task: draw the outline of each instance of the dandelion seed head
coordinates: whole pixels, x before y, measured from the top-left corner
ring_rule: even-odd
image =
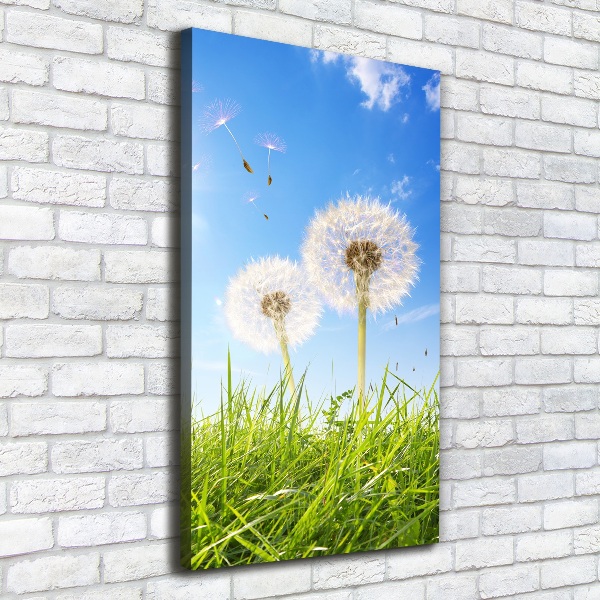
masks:
[[[207,134],[213,131],[237,116],[241,110],[241,106],[234,101],[229,99],[223,100],[218,99],[205,108],[201,122],[202,127]]]
[[[260,196],[261,195],[257,192],[255,191],[251,191],[246,193],[243,197],[243,201],[246,203],[252,203],[256,201]]]
[[[310,281],[322,294],[327,303],[340,312],[356,310],[359,298],[364,299],[373,313],[384,312],[401,303],[401,299],[408,294],[417,277],[419,261],[416,255],[417,245],[413,240],[414,233],[405,217],[376,198],[357,196],[352,197],[348,194],[336,203],[317,213],[308,226],[302,250],[304,264]]]
[[[268,149],[282,153],[285,153],[287,148],[285,141],[275,134],[271,133],[263,133],[256,136],[255,143]]]
[[[322,306],[314,289],[308,282],[306,275],[300,266],[295,262],[275,256],[252,261],[231,278],[226,292],[224,310],[228,324],[234,336],[254,349],[267,354],[280,349],[278,336],[283,332],[279,328],[284,325],[285,339],[292,347],[300,345],[314,334],[322,312]]]

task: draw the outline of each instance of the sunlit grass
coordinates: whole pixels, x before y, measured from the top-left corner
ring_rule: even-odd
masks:
[[[438,540],[439,458],[438,398],[434,382],[429,389],[416,391],[387,370],[377,391],[370,395],[361,412],[352,391],[312,404],[300,380],[297,397],[290,399],[283,381],[268,393],[255,390],[245,380],[232,388],[230,367],[227,384],[218,413],[192,421],[191,492],[192,568],[210,568],[433,543]]]

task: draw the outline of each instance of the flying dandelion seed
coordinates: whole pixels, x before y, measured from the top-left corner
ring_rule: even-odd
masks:
[[[287,148],[286,143],[278,135],[271,133],[262,133],[255,137],[255,143],[263,147],[268,149],[268,185],[271,185],[272,179],[270,169],[270,162],[271,150],[276,151],[281,153],[285,153]]]
[[[308,283],[305,273],[295,262],[275,256],[252,261],[230,280],[225,297],[225,313],[228,324],[234,336],[254,349],[267,354],[280,349],[283,357],[286,379],[293,395],[295,389],[293,374],[288,351],[288,344],[293,347],[301,344],[312,336],[318,324],[322,311],[322,307],[315,291]]]
[[[311,282],[323,295],[328,304],[340,312],[358,310],[358,369],[357,386],[360,403],[365,393],[366,321],[367,308],[374,314],[386,311],[399,304],[416,280],[419,261],[416,255],[417,246],[413,241],[413,231],[405,217],[377,199],[359,196],[351,197],[347,194],[337,204],[333,204],[323,211],[318,211],[308,227],[302,253],[306,269]]]
[[[192,93],[199,93],[203,91],[203,86],[196,81],[192,81]]]
[[[261,212],[258,208],[255,203],[256,200],[260,197],[258,193],[254,192],[250,192],[244,196],[244,199],[246,203],[251,203],[264,218],[268,221],[269,219],[268,215],[264,213],[261,213]]]
[[[237,103],[229,99],[223,101],[217,99],[205,109],[201,123],[204,130],[207,134],[219,128],[223,125],[229,133],[235,143],[243,162],[243,166],[248,172],[253,173],[252,169],[244,157],[241,149],[235,137],[227,124],[227,123],[239,114],[241,110],[241,106]]]
[[[206,173],[209,169],[212,163],[211,158],[206,155],[202,155],[196,163],[192,167],[193,173],[197,174]]]

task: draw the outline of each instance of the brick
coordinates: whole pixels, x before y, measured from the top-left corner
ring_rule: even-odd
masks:
[[[596,296],[598,293],[598,281],[597,274],[589,271],[573,270],[547,270],[544,274],[544,294],[548,296]]]
[[[59,135],[54,138],[52,146],[54,161],[57,165],[69,168],[93,170],[107,172],[115,172],[134,174],[141,174],[143,170],[143,147],[139,144],[131,142],[118,142],[111,139],[96,138],[92,139],[76,136]]]
[[[513,28],[504,27],[489,23],[483,25],[483,48],[489,51],[537,60],[542,59],[542,40],[540,36],[526,32]]]
[[[542,589],[552,588],[566,586],[571,586],[583,583],[588,583],[597,579],[596,558],[592,556],[583,556],[581,557],[572,557],[544,562],[540,568]]]
[[[468,113],[459,113],[457,117],[457,127],[456,138],[461,141],[478,143],[479,144],[503,146],[511,145],[513,141],[513,126],[510,120],[497,117],[491,117],[483,115],[475,115]]]
[[[490,237],[459,237],[454,240],[454,257],[456,261],[506,263],[511,263],[515,261],[516,255],[516,248],[514,240],[507,240]]]
[[[514,566],[495,569],[482,573],[479,579],[479,589],[481,594],[481,598],[494,598],[502,596],[507,596],[514,597],[515,594],[522,593],[531,592],[539,589],[539,582],[540,580],[539,571],[536,565],[529,565],[525,566]]]
[[[385,574],[385,560],[381,557],[365,555],[361,557],[343,557],[336,560],[326,559],[315,565],[313,571],[313,589],[327,589],[362,584],[374,583],[383,581]],[[303,564],[303,570],[298,572],[298,585],[296,589],[288,591],[300,592],[310,587],[310,574]],[[247,599],[263,597],[257,594],[258,590],[251,593],[245,592],[240,596]],[[271,590],[276,591],[277,588],[270,586],[264,589],[263,594]],[[240,581],[234,578],[234,587]],[[243,589],[248,589],[245,584]]]
[[[150,181],[145,179],[114,177],[111,181],[109,189],[111,207],[118,209],[151,211],[164,212],[172,210],[178,206],[179,200],[178,190],[170,182],[159,180]]]
[[[577,495],[598,495],[600,492],[600,471],[596,468],[594,469],[588,469],[584,471],[579,471],[575,473],[575,490]]]
[[[149,0],[147,8],[147,22],[149,27],[156,28],[165,31],[178,31],[191,27],[198,27],[228,33],[232,33],[232,10],[228,7],[218,7],[210,5],[200,5],[196,2],[177,0],[174,4],[173,0]]]
[[[587,156],[600,157],[600,132],[596,131],[586,131],[576,130],[574,133],[574,150],[576,154]]]
[[[92,325],[68,325],[54,324],[34,325],[24,324],[8,326],[6,330],[6,356],[25,358],[29,357],[34,358],[62,356],[94,356],[102,353],[102,331],[100,326]]]
[[[565,152],[567,153],[571,151],[571,133],[569,129],[536,123],[522,122],[517,122],[515,126],[515,143],[518,147],[535,150],[544,150],[554,152]]]
[[[574,492],[573,477],[572,473],[567,471],[563,472],[556,472],[528,475],[521,476],[518,480],[518,494],[519,502],[535,502],[543,500],[548,500],[572,497]]]
[[[421,8],[426,8],[437,12],[454,13],[455,0],[397,0],[404,4],[409,6],[413,6]]]
[[[575,299],[574,304],[574,323],[580,325],[596,325],[600,324],[600,300],[596,299]]]
[[[483,476],[504,475],[513,475],[536,471],[541,468],[542,458],[542,452],[540,447],[509,447],[493,450],[486,450],[484,453],[484,465]]]
[[[459,479],[457,480],[471,479],[481,477],[482,469],[482,464],[481,455],[477,452],[454,451],[450,450],[443,453],[440,462],[440,476],[442,480]]]
[[[455,438],[457,447],[470,448],[502,446],[512,441],[514,437],[512,422],[508,420],[480,421],[471,420],[459,422],[456,427]]]
[[[544,529],[549,530],[560,529],[574,527],[596,523],[598,522],[598,504],[596,500],[584,500],[580,499],[546,504],[544,508]]]
[[[428,582],[426,600],[444,600],[450,598],[454,600],[471,600],[477,597],[478,593],[477,588],[477,582],[472,574],[466,575],[458,575],[454,573],[449,575],[441,577],[437,577]]]
[[[522,1],[516,2],[516,19],[519,27],[535,31],[541,31],[569,36],[571,35],[571,12],[566,10],[554,8],[547,6],[540,6]]]
[[[101,439],[97,441],[73,441],[57,442],[53,445],[51,453],[52,468],[55,473],[83,473],[140,469],[143,464],[143,444],[141,439],[126,439]]]
[[[110,505],[114,507],[143,505],[148,504],[156,504],[174,500],[178,493],[173,481],[172,474],[165,472],[155,472],[150,474],[127,474],[113,475],[108,484],[108,490]],[[139,548],[135,551],[139,554]]]
[[[0,47],[0,81],[11,83],[23,83],[35,86],[42,86],[49,80],[49,64],[48,60],[36,54],[24,53],[15,51],[11,48],[8,49]]]
[[[573,266],[574,262],[574,245],[569,241],[523,240],[525,241],[518,240],[519,263],[528,265],[567,266]]]
[[[499,324],[512,324],[514,319],[513,304],[513,299],[508,296],[473,296],[461,295],[456,298],[456,322],[466,324],[478,324],[482,323]]]
[[[104,504],[105,492],[105,477],[76,477],[74,478],[48,479],[25,479],[12,483],[10,493],[10,505],[12,513],[39,513],[102,508]]]
[[[503,23],[512,24],[513,16],[513,6],[511,1],[507,0],[501,0],[497,1],[489,0],[457,0],[457,10],[458,14],[485,20],[497,21]]]
[[[560,325],[569,324],[573,322],[573,309],[571,300],[566,298],[524,298],[517,299],[516,314],[516,321],[520,323],[533,325],[537,324]]]
[[[162,436],[153,436],[146,439],[145,454],[145,464],[149,467],[163,467],[171,465],[179,464],[178,450],[170,437]]]
[[[12,171],[11,184],[13,198],[30,202],[93,207],[104,207],[106,194],[106,182],[105,177],[88,173],[71,173],[64,171],[53,171],[23,167],[14,167]]]
[[[575,96],[592,99],[600,99],[600,75],[598,74],[587,72],[575,72],[573,80],[573,84]]]
[[[79,515],[60,517],[58,524],[58,536],[57,540],[62,548],[74,548],[86,546],[96,546],[102,544],[113,544],[145,539],[146,535],[146,517],[142,512],[115,512],[91,515]]]
[[[179,342],[178,333],[166,326],[134,325],[112,325],[107,328],[106,335],[106,353],[108,357],[117,358],[135,357],[156,358],[161,358],[178,355],[179,349]]]
[[[6,40],[12,43],[35,47],[69,51],[90,54],[101,54],[103,50],[103,30],[101,25],[30,12],[13,11],[8,13],[6,27]]]
[[[575,202],[573,186],[559,183],[545,184],[517,181],[517,204],[524,207],[568,210],[575,208]]]
[[[292,44],[307,47],[312,46],[312,38],[311,25],[305,21],[288,17],[278,16],[252,11],[247,11],[239,10],[234,15],[236,35],[253,36],[267,40]]]
[[[579,439],[596,439],[600,438],[600,414],[596,412],[592,413],[584,414],[579,414],[575,416],[575,423],[576,437]]]
[[[434,69],[446,74],[451,74],[453,71],[453,60],[452,51],[447,48],[436,46],[424,46],[420,41],[409,41],[401,39],[391,38],[388,43],[388,59],[393,62],[401,63],[405,63],[409,62],[413,65],[429,69]]]
[[[20,594],[34,592],[97,584],[100,580],[100,556],[96,553],[73,556],[69,555],[49,556],[37,559],[18,562],[14,564],[8,569],[6,585],[8,591]]]
[[[483,281],[482,288],[483,292],[514,294],[523,295],[521,294],[533,295],[540,294],[542,290],[542,272],[538,269],[530,269],[519,267],[506,267],[502,266],[486,265],[483,269],[482,277]],[[463,292],[471,290],[455,290]]]
[[[4,120],[4,121],[8,120],[10,115],[9,98],[8,90],[4,87],[0,87],[0,120]],[[0,18],[2,17],[1,10],[0,12]]]
[[[442,15],[427,14],[425,17],[425,25],[424,36],[426,40],[454,46],[462,46],[472,48],[479,48],[480,27],[478,23],[464,19]]]
[[[571,94],[573,90],[573,85],[572,72],[570,68],[565,67],[541,64],[534,62],[521,62],[517,65],[516,76],[516,82],[518,86],[530,89],[547,91],[560,94]]]
[[[126,23],[132,23],[140,19],[143,13],[143,0],[52,0],[54,6],[60,8],[63,12],[96,19]]]
[[[95,60],[89,60],[71,57],[56,57],[53,61],[52,70],[54,87],[60,90],[120,98],[129,98],[139,100],[145,98],[145,82],[144,73],[140,68]]]
[[[530,358],[520,358],[516,360],[515,367],[515,383],[528,385],[531,384],[554,384],[567,383],[571,382],[571,365],[569,360],[564,358],[557,358],[534,357]]]
[[[600,543],[600,529],[597,525],[590,527],[579,528],[574,531],[573,549],[575,554],[584,554],[595,553]]]
[[[505,389],[488,389],[483,391],[483,414],[488,417],[516,415],[537,414],[540,409],[541,402],[539,390],[531,389],[507,388]]]
[[[499,235],[517,237],[535,237],[541,234],[542,228],[542,215],[537,211],[524,211],[521,209],[503,208],[499,209],[493,208],[486,208],[483,213],[484,217],[484,225],[483,232],[488,235]]]
[[[75,250],[58,246],[42,246],[36,247],[22,246],[14,248],[10,251],[8,262],[8,272],[20,278],[60,280],[72,280],[89,281],[100,280],[100,253],[96,250]]]
[[[540,349],[539,336],[539,331],[535,328],[512,327],[490,327],[482,328],[480,332],[480,341],[479,345],[482,355],[487,356],[498,356],[527,355],[538,354]]]
[[[142,106],[119,104],[113,104],[111,111],[112,132],[117,136],[156,140],[170,140],[177,139],[178,133],[177,129],[172,127],[170,114],[174,111],[160,107]]]
[[[16,366],[11,364],[6,366],[0,366],[0,398],[23,396],[34,397],[42,395],[47,389],[47,382],[48,378],[46,370],[42,368],[34,366]]]
[[[443,330],[441,336],[441,354],[444,356],[460,356],[473,355],[477,353],[478,346],[477,341],[477,333],[475,328],[467,327],[451,327],[453,328]]]
[[[425,581],[390,582],[386,582],[379,584],[357,587],[356,600],[372,600],[376,598],[380,600],[391,600],[404,597],[410,598],[413,600],[424,600],[425,596]],[[339,600],[350,600],[351,589],[347,591],[329,595],[326,597],[333,600],[339,597]],[[313,600],[322,600],[323,596],[313,596]],[[310,600],[310,596],[301,597]]]
[[[0,556],[5,557],[31,553],[52,548],[54,544],[52,522],[49,518],[28,518],[26,519],[18,519],[4,520],[0,525]]]
[[[142,308],[143,293],[139,291],[115,287],[106,288],[97,286],[77,287],[60,286],[53,291],[52,311],[56,314],[66,319],[121,320],[138,319]]]
[[[76,211],[64,211],[60,214],[59,225],[59,235],[62,240],[89,243],[119,245],[117,244],[140,245],[146,245],[148,238],[148,229],[146,220],[142,218],[126,215],[74,212]]]
[[[460,387],[491,387],[511,384],[513,380],[511,360],[501,359],[497,360],[487,359],[476,358],[472,359],[462,359],[457,363],[456,385]]]
[[[594,45],[555,37],[546,36],[544,43],[544,58],[545,62],[585,69],[598,69],[598,54],[597,49]]]
[[[555,415],[557,414],[546,417],[540,416],[530,419],[519,420],[516,422],[517,442],[523,444],[534,444],[542,442],[548,442],[573,439],[573,434],[574,428],[572,415]]]
[[[572,412],[590,410],[598,407],[598,402],[595,393],[595,388],[578,385],[571,387],[545,388],[544,393],[544,404],[546,412]]]
[[[453,171],[461,173],[478,174],[479,172],[480,155],[479,150],[476,146],[447,141],[442,141],[441,167],[443,171]]]
[[[551,470],[588,468],[597,464],[597,450],[595,442],[583,441],[571,441],[544,445],[544,470]]]
[[[456,550],[455,565],[457,571],[479,568],[511,564],[514,559],[513,544],[513,537],[502,537],[496,536],[491,544],[486,538],[474,540],[457,541],[455,546]]]
[[[600,42],[600,17],[593,14],[588,14],[577,12],[573,12],[573,34],[575,38],[579,38],[586,39],[591,41]],[[597,5],[593,7],[593,9],[598,9]]]
[[[544,168],[547,179],[567,182],[572,183],[594,183],[596,180],[596,174],[597,166],[596,161],[589,159],[583,159],[579,157],[553,156],[544,156]]]
[[[479,511],[463,510],[454,510],[452,511],[444,511],[440,513],[440,541],[453,541],[459,539],[465,539],[477,537],[479,534]]]
[[[144,390],[144,370],[141,364],[117,362],[97,362],[93,363],[82,363],[54,364],[52,377],[53,395],[58,396],[70,397],[79,396],[109,396],[127,394],[141,394]]]
[[[51,402],[46,400],[38,403],[22,402],[13,404],[11,415],[11,436],[17,436],[82,433],[105,431],[106,427],[106,408],[103,402]]]
[[[483,535],[497,535],[521,533],[541,530],[542,523],[542,507],[527,505],[521,506],[517,506],[512,507],[488,508],[482,511],[481,518],[481,531]]]
[[[105,251],[105,278],[107,282],[118,283],[167,283],[179,280],[179,267],[176,254],[172,252],[163,252],[155,251],[151,252],[139,251]]]
[[[477,234],[482,232],[482,214],[480,208],[454,203],[446,203],[441,206],[441,230],[447,232],[471,234]]]
[[[440,92],[441,106],[447,108],[453,108],[459,110],[467,110],[476,111],[478,106],[477,96],[478,94],[478,85],[472,83],[447,77],[444,81],[444,85],[440,87]]]
[[[174,37],[147,31],[137,31],[130,28],[116,27],[109,27],[107,31],[107,56],[112,59],[123,61],[129,61],[161,67],[171,66],[171,57],[178,48],[178,44]]]
[[[44,125],[53,127],[103,131],[107,129],[107,109],[104,103],[86,98],[79,98],[68,96],[64,94],[49,94],[16,89],[12,93],[12,121],[19,123]]]
[[[180,96],[179,81],[169,72],[165,73],[152,71],[147,76],[147,96],[149,101],[161,104],[176,105],[180,105]],[[173,137],[177,138],[177,132],[173,132]],[[174,172],[173,174],[179,174]]]
[[[47,470],[48,462],[48,455],[47,444],[43,442],[21,442],[11,443],[0,443],[0,476],[6,476],[20,474],[33,474],[42,473]]]
[[[161,539],[176,537],[178,534],[172,517],[174,512],[173,508],[168,505],[153,509],[151,514],[150,521],[150,536]]]
[[[26,284],[2,283],[0,286],[0,319],[30,318],[35,319],[44,319],[48,317],[49,311],[49,291],[47,286],[35,284]]]
[[[148,368],[148,393],[153,394],[160,395],[179,394],[179,376],[177,364],[161,364],[154,361]]]
[[[343,0],[332,3],[326,0],[281,0],[278,7],[280,11],[284,13],[302,17],[309,20],[316,21],[326,21],[340,24],[349,25],[352,19],[351,8],[351,0]]]
[[[593,354],[597,353],[597,330],[592,328],[585,329],[581,327],[573,328],[567,328],[561,327],[542,330],[541,339],[542,353],[562,355],[567,354]]]
[[[83,597],[79,591],[74,594],[63,594],[56,596],[56,600],[142,600],[142,589],[138,587],[121,587],[113,585],[104,585],[98,590],[86,590]]]
[[[520,536],[516,540],[516,560],[520,562],[531,562],[551,558],[557,558],[567,556],[571,553],[571,535],[569,531],[554,531],[552,532],[543,532]]]
[[[160,399],[126,400],[112,402],[110,409],[110,420],[112,431],[116,433],[132,433],[164,431],[172,430],[177,426],[178,418],[174,413],[176,407],[173,401]]]
[[[596,267],[600,266],[600,243],[596,242],[581,244],[577,244],[576,249],[576,265],[582,267]]]
[[[574,362],[574,381],[577,383],[600,383],[600,359],[596,358],[577,358]]]
[[[152,243],[159,247],[180,247],[179,234],[180,222],[179,218],[169,217],[157,217],[153,219],[151,229],[151,235]]]
[[[389,551],[388,556],[387,577],[392,580],[397,580],[434,575],[447,572],[452,570],[452,549],[450,545],[440,544],[438,545],[419,548],[410,548]]]
[[[585,99],[566,97],[542,96],[542,119],[545,121],[591,128],[596,127],[597,123],[597,103],[591,100]]]
[[[506,85],[513,85],[515,76],[514,69],[514,61],[512,58],[490,53],[460,48],[456,48],[456,76],[460,78],[492,83],[496,83]]]
[[[0,167],[0,198],[5,198],[8,194],[8,169],[6,165]]]
[[[179,320],[179,298],[177,292],[167,288],[149,288],[147,293],[146,314],[147,320],[168,321]]]
[[[146,147],[146,172],[151,175],[158,176],[174,176],[178,175],[179,171],[178,150],[170,145],[166,144],[148,144]],[[168,182],[164,182],[163,185],[168,184]],[[145,180],[138,180],[141,182]]]
[[[231,585],[229,576],[205,572],[201,578],[177,577],[173,577],[156,581],[149,581],[146,586],[147,591],[145,597],[149,600],[185,600],[190,598],[200,598],[205,597],[214,600],[230,600],[230,593]],[[332,598],[332,600],[348,600],[344,598]]]
[[[453,198],[458,200],[467,204],[479,204],[491,206],[503,206],[514,203],[514,195],[512,182],[506,180],[496,179],[483,179],[461,176],[457,176]]]
[[[48,133],[22,129],[12,128],[0,127],[0,160],[19,160],[34,163],[47,162],[49,155],[49,138]]]
[[[35,8],[46,10],[50,7],[50,0],[2,0],[2,4],[21,6],[29,6]]]
[[[55,236],[53,220],[53,211],[48,208],[39,208],[35,207],[4,204],[1,210],[2,216],[0,220],[0,239],[9,240],[52,240]]]
[[[528,91],[501,86],[489,85],[484,84],[479,87],[481,113],[492,114],[508,117],[516,117],[526,119],[538,119],[541,113],[540,106],[540,98],[538,94]]]
[[[508,149],[484,148],[483,155],[484,173],[487,175],[505,177],[515,177],[531,179],[538,179],[540,175],[541,165],[540,155],[520,150]]]
[[[456,265],[446,264],[441,269],[441,285],[442,291],[449,292],[475,292],[479,291],[479,283],[480,275],[478,266],[468,265]]]

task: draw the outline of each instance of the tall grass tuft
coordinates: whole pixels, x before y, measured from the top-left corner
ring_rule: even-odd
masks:
[[[387,369],[378,390],[367,397],[362,409],[353,397],[353,390],[313,405],[300,380],[296,396],[285,395],[286,381],[282,381],[268,393],[258,391],[244,380],[232,389],[230,366],[227,387],[223,393],[221,408],[213,415],[192,420],[191,490],[192,568],[210,568],[434,543],[438,540],[439,458],[438,401],[435,385],[418,393]]]

